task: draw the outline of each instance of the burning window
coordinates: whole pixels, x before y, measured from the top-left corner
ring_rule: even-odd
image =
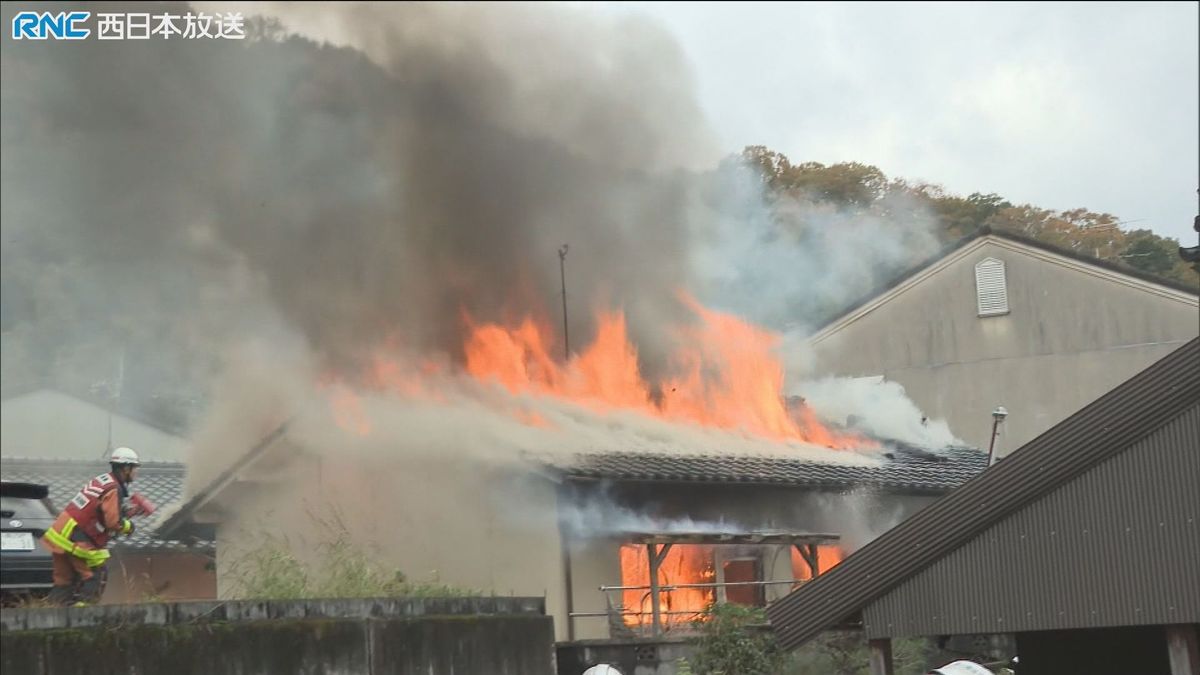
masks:
[[[624,623],[630,626],[650,626],[652,621],[652,602],[649,589],[650,578],[647,546],[640,544],[627,544],[620,548],[622,586],[638,588],[623,591],[621,600],[626,612]],[[715,546],[694,544],[676,544],[671,547],[659,568],[659,583],[661,587],[694,584],[712,584],[716,582]],[[664,627],[685,625],[696,619],[716,598],[714,587],[678,588],[660,591],[662,620]]]
[[[663,626],[667,628],[689,624],[700,616],[709,605],[715,602],[727,602],[761,607],[766,605],[764,566],[764,553],[761,546],[728,547],[699,544],[672,544],[659,568],[660,610]],[[649,585],[649,553],[645,544],[626,544],[620,548],[622,576],[621,585],[627,589],[622,592],[621,603],[625,612],[623,624],[633,627],[646,627],[652,624],[653,608]]]
[[[817,545],[816,548],[818,567],[818,573],[823,574],[838,564],[844,559],[845,555],[842,549],[835,545]],[[794,546],[791,551],[791,563],[794,579],[805,581],[811,580],[813,576],[809,565]]]

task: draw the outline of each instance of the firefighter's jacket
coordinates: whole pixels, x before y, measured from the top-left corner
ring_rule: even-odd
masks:
[[[128,488],[110,472],[92,478],[67,505],[42,538],[43,545],[53,553],[68,553],[83,559],[90,567],[97,567],[104,564],[111,555],[106,549],[109,539],[118,534],[130,534],[133,529],[131,521],[125,517],[124,502],[128,495]]]

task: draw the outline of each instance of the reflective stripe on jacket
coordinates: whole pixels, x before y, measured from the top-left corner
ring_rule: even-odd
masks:
[[[78,523],[64,511],[46,531],[42,538],[43,542],[52,553],[65,553],[73,555],[85,561],[89,567],[97,567],[104,564],[110,558],[110,552],[103,548],[97,548],[88,541],[72,541],[72,535],[76,534]]]
[[[105,548],[110,537],[116,534],[129,534],[132,530],[132,522],[123,516],[123,502],[128,490],[109,472],[92,478],[67,505],[42,538],[44,546],[53,553],[66,553],[81,558],[91,567],[103,565],[111,555]]]

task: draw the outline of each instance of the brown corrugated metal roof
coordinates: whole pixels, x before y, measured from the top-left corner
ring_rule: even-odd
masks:
[[[1136,443],[1014,512],[863,607],[863,628],[868,638],[926,635],[1002,633],[1096,627],[1189,623],[1200,621],[1200,531],[1200,437],[1200,406],[1199,402]]]
[[[866,605],[970,540],[988,527],[1109,458],[1124,451],[1180,415],[1200,398],[1200,339],[1195,339],[1061,422],[986,471],[861,549],[824,575],[769,607],[767,613],[783,647],[795,648],[828,627],[857,613]]]

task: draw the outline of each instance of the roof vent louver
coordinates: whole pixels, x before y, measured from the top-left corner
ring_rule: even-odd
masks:
[[[978,310],[978,316],[983,317],[1002,315],[1008,314],[1010,310],[1008,301],[1005,268],[1004,262],[995,258],[987,258],[976,265],[975,270]]]

